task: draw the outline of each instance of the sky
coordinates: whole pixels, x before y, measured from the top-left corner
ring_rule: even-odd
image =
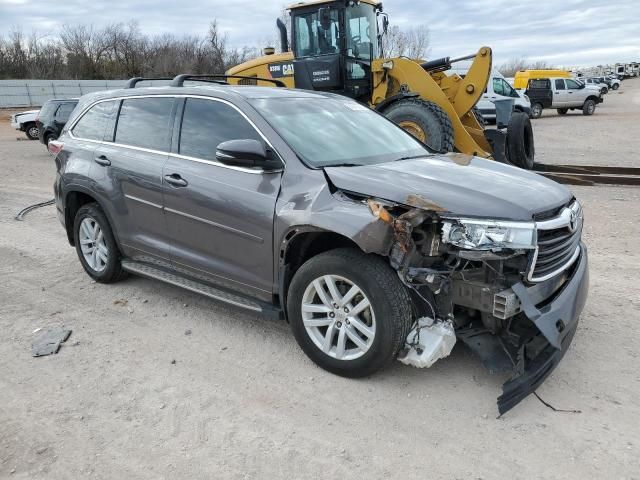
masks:
[[[510,59],[525,57],[531,61],[543,61],[560,66],[587,66],[619,62],[640,61],[640,0],[538,0],[534,2],[515,0],[388,0],[383,3],[385,11],[389,13],[391,25],[407,28],[418,25],[427,25],[430,30],[430,58],[462,56],[474,52],[483,45],[493,47],[494,65],[499,65]],[[193,2],[160,0],[63,0],[52,4],[51,0],[0,0],[0,33],[7,33],[11,28],[19,26],[26,33],[36,30],[40,34],[56,33],[61,25],[81,23],[102,26],[109,23],[137,20],[142,33],[206,34],[210,20],[217,19],[220,30],[228,34],[229,45],[262,47],[276,38],[275,20],[286,3],[281,0],[198,0]]]

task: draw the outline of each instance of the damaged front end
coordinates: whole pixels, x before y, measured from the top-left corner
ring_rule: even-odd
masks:
[[[393,242],[388,253],[389,262],[412,293],[416,321],[399,358],[403,363],[420,367],[429,366],[450,353],[456,338],[464,342],[478,356],[491,373],[512,372],[511,378],[503,385],[503,393],[497,401],[500,414],[509,410],[538,387],[561,360],[572,339],[586,298],[588,287],[587,250],[581,241],[582,211],[578,201],[538,216],[529,222],[455,217],[423,197],[411,194],[402,205],[373,199],[367,201],[371,212],[381,221],[387,223],[393,232]]]

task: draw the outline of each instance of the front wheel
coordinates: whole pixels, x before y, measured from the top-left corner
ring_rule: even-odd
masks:
[[[25,133],[26,135],[29,140],[36,140],[39,138],[38,135],[38,128],[36,124],[32,123],[25,126]]]
[[[613,84],[611,88],[613,89],[611,90],[616,90],[620,87],[619,86],[618,84]]]
[[[583,105],[583,114],[586,115],[592,115],[595,111],[596,105],[594,100],[590,99],[587,99]]]
[[[317,365],[335,374],[347,377],[363,377],[376,372],[394,359],[404,344],[412,322],[412,311],[408,291],[400,281],[396,272],[380,257],[365,254],[355,249],[335,249],[315,256],[302,265],[293,277],[287,297],[287,312],[295,338],[302,349]]]
[[[538,103],[534,103],[531,107],[531,118],[535,119],[539,118],[542,114],[543,108],[542,104]]]

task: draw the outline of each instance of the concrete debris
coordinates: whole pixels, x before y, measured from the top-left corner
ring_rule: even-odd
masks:
[[[40,331],[38,336],[32,343],[32,355],[36,357],[54,354],[58,352],[61,345],[63,343],[68,339],[72,332],[72,330],[56,327],[43,330]]]

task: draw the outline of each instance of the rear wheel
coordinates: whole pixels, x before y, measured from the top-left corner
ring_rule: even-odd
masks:
[[[46,145],[48,146],[51,141],[56,140],[56,136],[54,134],[50,133],[49,133],[44,136],[45,144]]]
[[[535,150],[533,133],[531,123],[529,118],[524,112],[513,112],[507,128],[507,144],[508,158],[511,163],[524,169],[532,169],[534,165]]]
[[[295,273],[290,286],[287,299],[288,316],[295,338],[302,349],[317,365],[333,373],[348,377],[363,377],[371,374],[388,364],[396,357],[408,334],[412,321],[412,313],[409,295],[406,288],[400,281],[396,272],[380,257],[365,254],[355,249],[336,249],[318,255],[310,259]]]
[[[25,125],[25,133],[27,137],[31,140],[37,140],[38,138],[38,129],[36,124],[35,123],[32,123]]]
[[[97,203],[91,203],[81,206],[75,217],[74,224],[74,241],[77,253],[81,263],[87,274],[96,281],[102,283],[113,283],[123,278],[127,274],[122,269],[120,259],[120,253],[110,226],[105,214]]]
[[[592,99],[588,99],[584,102],[583,107],[583,114],[586,115],[592,115],[595,111],[596,105],[594,100]]]
[[[452,152],[454,145],[454,133],[450,118],[444,110],[434,103],[416,98],[409,98],[395,102],[383,112],[385,116],[431,148],[439,152]]]
[[[543,108],[542,104],[538,103],[534,103],[531,107],[531,118],[537,119],[538,117],[539,119],[542,114]]]
[[[557,108],[557,113],[561,115],[563,115],[567,114],[569,109],[567,108],[559,108],[558,110]]]
[[[608,93],[608,89],[606,87],[602,87],[601,90],[601,92],[603,95]]]

